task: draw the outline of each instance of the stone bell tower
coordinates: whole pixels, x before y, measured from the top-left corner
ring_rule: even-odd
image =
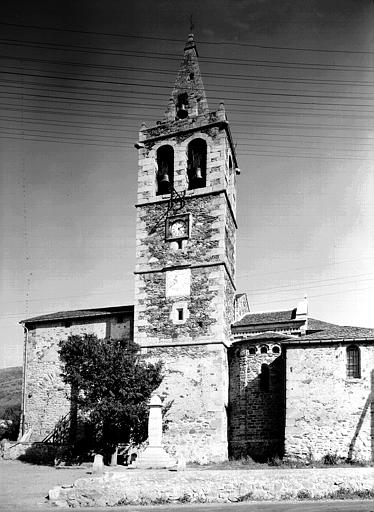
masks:
[[[137,145],[139,155],[136,249],[134,339],[141,347],[146,358],[164,361],[164,379],[159,392],[171,406],[167,414],[168,428],[164,437],[166,449],[173,455],[182,456],[188,461],[221,460],[227,458],[227,413],[228,381],[227,348],[230,342],[231,324],[234,318],[236,225],[236,175],[238,171],[233,143],[223,103],[213,113],[209,109],[199,68],[194,37],[190,35],[185,45],[183,59],[165,115],[164,120],[149,128],[142,124]]]

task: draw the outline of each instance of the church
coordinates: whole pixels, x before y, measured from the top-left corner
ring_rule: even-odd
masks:
[[[66,387],[61,380],[58,342],[71,334],[95,333],[99,337],[131,336],[140,346],[143,357],[150,361],[162,360],[165,376],[158,392],[162,400],[172,402],[168,415],[168,428],[164,437],[165,449],[174,457],[201,463],[244,457],[260,460],[282,457],[317,460],[329,454],[352,460],[374,460],[374,329],[340,326],[309,318],[306,297],[291,310],[251,313],[245,293],[238,293],[236,286],[236,192],[240,174],[233,141],[223,102],[213,112],[209,108],[200,71],[194,37],[190,34],[185,45],[183,58],[163,120],[150,127],[142,124],[136,146],[139,161],[136,231],[135,305],[57,312],[23,320],[25,334],[21,434],[27,435],[30,442],[59,442],[57,425],[73,423]]]

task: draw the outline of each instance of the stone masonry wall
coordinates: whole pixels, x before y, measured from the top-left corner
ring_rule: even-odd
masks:
[[[231,211],[227,208],[225,222],[226,220],[225,231],[225,253],[227,265],[233,281],[235,281],[236,271],[236,227]]]
[[[165,241],[165,220],[160,221],[165,215],[167,208],[167,203],[151,203],[138,208],[137,230],[136,271],[161,269],[166,266],[184,265],[194,263],[216,263],[225,259],[224,235],[223,233],[225,220],[226,203],[225,196],[221,194],[187,198],[185,207],[177,213],[191,213],[191,235],[189,239],[183,242],[183,248],[178,250],[174,247],[173,243]]]
[[[222,379],[221,375],[227,375],[227,363],[226,348],[222,345],[209,345],[165,347],[143,349],[144,354],[147,359],[153,361],[162,360],[164,364],[164,379],[158,391],[165,404],[172,404],[164,420],[167,426],[163,439],[166,450],[177,458],[184,457],[187,461],[203,463],[210,461],[221,461],[227,459],[227,417],[226,413],[227,399],[227,379]]]
[[[361,355],[361,379],[346,378],[346,345],[339,344],[307,346],[290,346],[287,351],[287,387],[286,394],[287,412],[285,436],[286,456],[303,458],[312,457],[319,459],[328,453],[336,454],[340,457],[357,459],[374,460],[374,345],[359,344]]]
[[[135,326],[136,330],[135,341],[144,347],[177,343],[189,343],[224,342],[227,329],[225,322],[224,307],[225,268],[221,266],[197,268],[191,269],[191,281],[190,294],[185,296],[169,297],[165,296],[166,282],[166,272],[161,272],[136,275],[138,301],[136,307],[137,314]],[[186,303],[188,317],[184,323],[175,323],[170,319],[174,305],[182,302]]]
[[[44,324],[36,324],[29,332],[27,350],[27,363],[25,396],[26,401],[24,414],[25,418],[24,431],[32,430],[30,441],[41,441],[47,436],[52,433],[57,423],[64,417],[70,413],[69,389],[63,382],[60,375],[61,371],[61,366],[58,353],[58,341],[65,339],[71,334],[78,335],[95,333],[99,338],[105,338],[112,330],[112,336],[117,337],[122,335],[131,336],[132,332],[132,318],[125,318],[119,323],[115,318],[107,319],[72,321],[71,326],[66,328],[64,322],[59,322]]]
[[[284,438],[284,359],[280,354],[273,352],[274,345],[265,342],[261,345],[255,345],[253,341],[243,341],[235,344],[231,347],[229,354],[229,454],[235,458],[249,456],[256,460],[266,460],[272,457],[282,455]],[[265,391],[261,389],[260,382],[261,364],[268,364],[270,372],[269,389]],[[266,345],[269,351],[265,354],[261,354],[261,347]],[[253,349],[257,352],[252,354]]]

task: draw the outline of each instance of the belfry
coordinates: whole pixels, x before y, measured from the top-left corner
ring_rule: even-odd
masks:
[[[209,460],[221,460],[227,457],[228,364],[227,354],[234,318],[236,223],[236,175],[238,171],[234,147],[223,103],[214,111],[209,110],[198,62],[194,37],[191,33],[185,45],[183,58],[163,121],[150,128],[142,126],[136,146],[139,153],[137,212],[134,331],[134,340],[141,345],[143,353],[152,359],[163,359],[165,375],[161,390],[166,400],[174,401],[170,410],[171,422],[164,438],[171,451],[190,460],[197,453]]]

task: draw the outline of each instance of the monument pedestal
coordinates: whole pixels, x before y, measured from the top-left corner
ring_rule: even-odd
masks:
[[[155,468],[156,469],[168,468],[176,466],[176,461],[167,453],[163,447],[159,446],[148,446],[145,451],[141,453],[139,457],[136,461],[132,466],[136,468],[149,469]]]
[[[150,399],[150,408],[148,424],[148,439],[149,445],[144,452],[140,454],[138,458],[132,467],[137,468],[169,468],[176,465],[176,461],[169,455],[161,445],[162,439],[162,411],[161,413],[162,404],[161,399],[155,395]]]

